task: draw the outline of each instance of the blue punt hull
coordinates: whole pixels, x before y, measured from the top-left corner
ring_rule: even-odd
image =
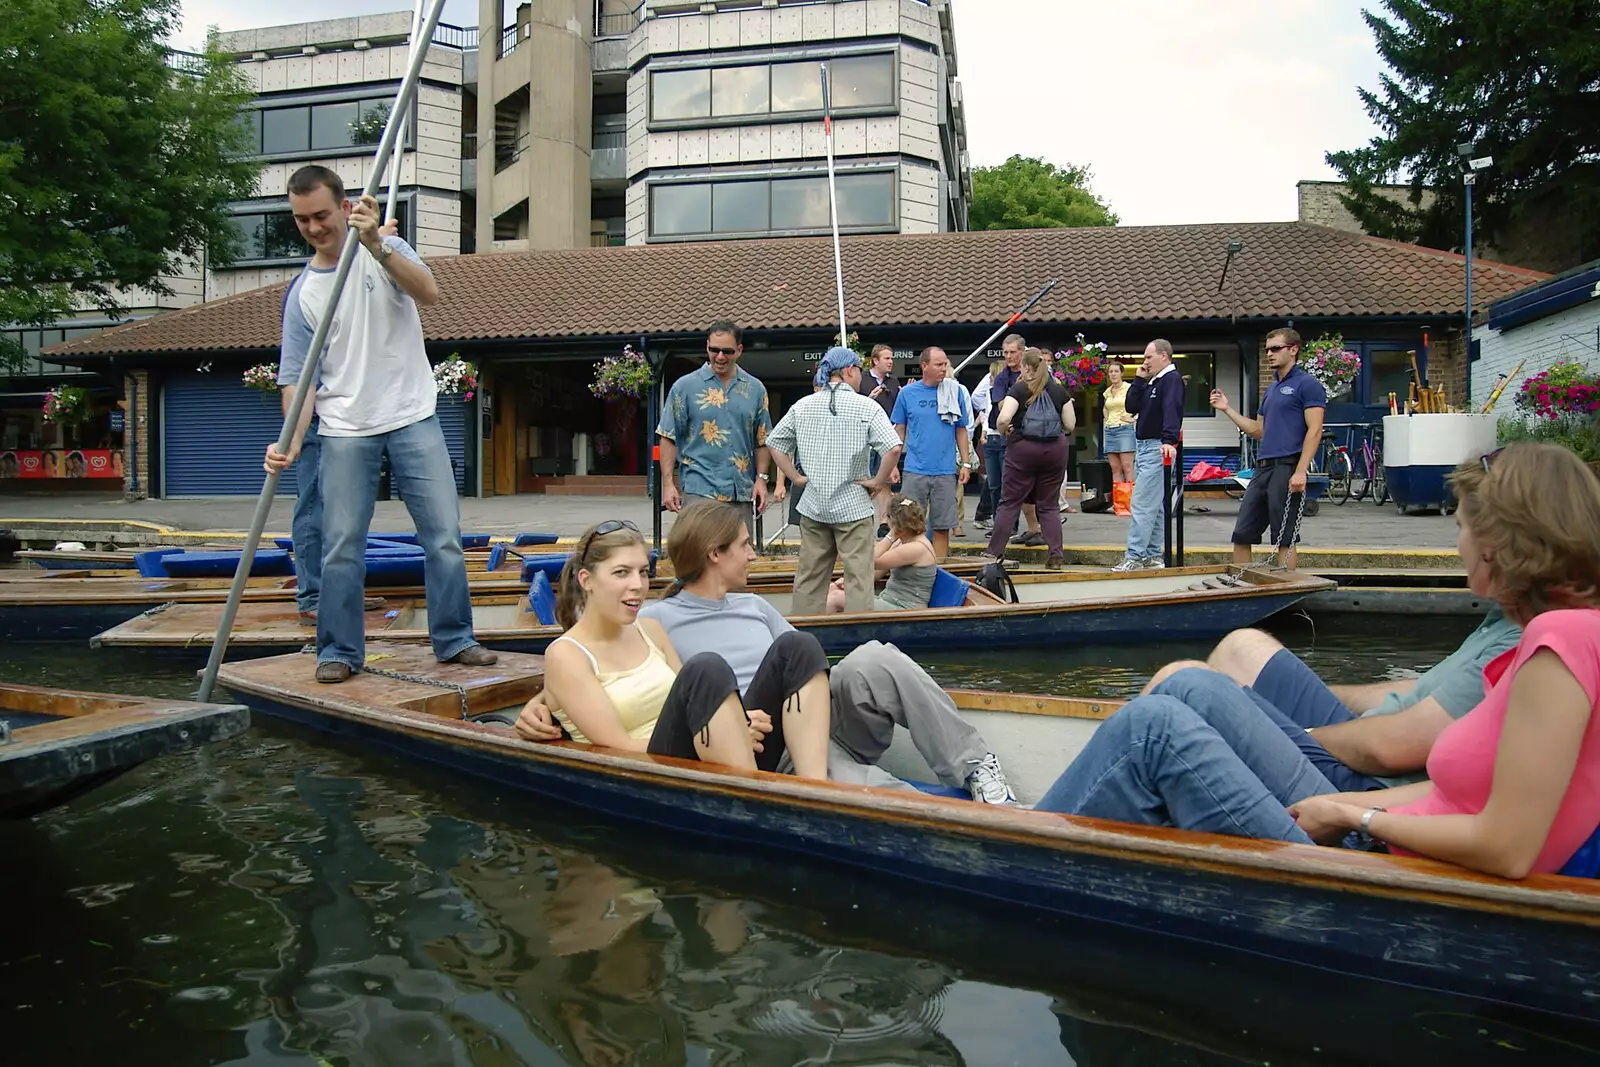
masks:
[[[249,707],[534,794],[555,798],[617,819],[876,871],[963,895],[974,903],[997,902],[1246,951],[1294,963],[1591,1020],[1600,1012],[1600,910],[1594,897],[1578,898],[1583,914],[1562,913],[1576,894],[1548,892],[1548,907],[1526,903],[1541,892],[1505,884],[1504,899],[1454,899],[1440,864],[1353,879],[1336,871],[1369,858],[1386,869],[1401,866],[1383,857],[1322,858],[1319,850],[1138,828],[1081,820],[1041,823],[1034,813],[994,812],[956,801],[909,801],[842,790],[822,791],[694,772],[661,766],[504,742],[493,728],[443,722],[420,730],[312,710],[231,685],[225,668],[223,681]]]

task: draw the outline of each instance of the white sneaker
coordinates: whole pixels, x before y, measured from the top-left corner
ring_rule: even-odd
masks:
[[[1143,569],[1144,565],[1143,561],[1132,557],[1125,557],[1120,562],[1111,568],[1111,572],[1122,573]]]
[[[1161,557],[1149,557],[1140,562],[1143,569],[1158,570],[1165,569],[1166,565]]]
[[[1016,798],[1007,781],[995,754],[989,752],[980,760],[969,761],[975,768],[966,779],[966,786],[975,802],[997,805],[1015,805]]]

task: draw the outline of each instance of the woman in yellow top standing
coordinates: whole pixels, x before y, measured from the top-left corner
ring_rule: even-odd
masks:
[[[1134,481],[1135,417],[1127,412],[1125,402],[1129,387],[1124,378],[1124,369],[1121,361],[1111,360],[1106,365],[1107,385],[1103,395],[1104,452],[1110,464],[1113,483]]]

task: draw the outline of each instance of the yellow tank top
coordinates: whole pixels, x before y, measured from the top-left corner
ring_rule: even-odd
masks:
[[[1133,425],[1136,420],[1126,410],[1125,402],[1129,386],[1125,381],[1117,390],[1107,389],[1103,396],[1104,404],[1103,425],[1110,428]]]
[[[623,728],[631,739],[648,738],[652,733],[676,676],[664,655],[643,629],[638,629],[648,648],[647,656],[635,667],[620,671],[602,672],[593,654],[584,646],[565,634],[555,640],[573,643],[588,657],[600,683],[621,719]],[[554,715],[574,741],[591,743],[563,711],[557,710]]]

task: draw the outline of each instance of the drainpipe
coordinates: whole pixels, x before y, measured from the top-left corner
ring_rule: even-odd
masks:
[[[129,496],[136,496],[140,491],[139,477],[137,466],[139,422],[138,417],[138,378],[130,373],[129,378],[130,385],[130,399],[125,426],[126,438],[129,444],[129,456],[131,480],[128,490]]]

